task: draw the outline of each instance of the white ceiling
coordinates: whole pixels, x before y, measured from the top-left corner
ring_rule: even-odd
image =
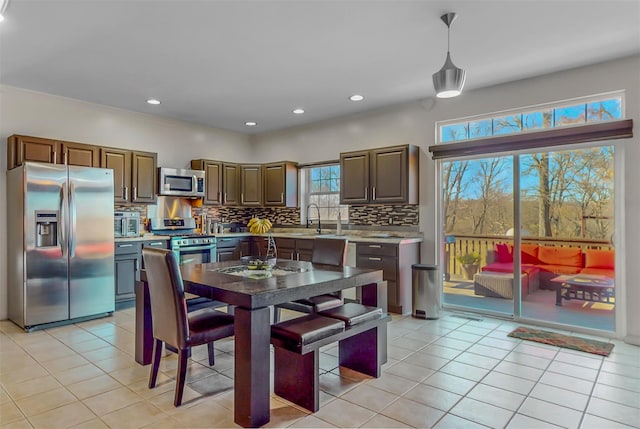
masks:
[[[309,123],[399,103],[433,97],[432,74],[442,66],[446,53],[447,31],[439,15],[452,11],[460,15],[451,28],[451,52],[454,63],[467,70],[466,91],[505,82],[640,53],[640,0],[434,1],[382,0],[136,0],[9,0],[5,21],[0,24],[0,83],[140,112],[144,112],[249,134],[260,133]],[[351,103],[347,97],[356,92],[365,96],[365,102]],[[161,99],[162,105],[152,107],[144,102],[149,98]],[[291,114],[297,106],[306,109],[304,116]],[[243,124],[250,119],[259,123],[251,129]],[[464,102],[464,95],[449,102]]]

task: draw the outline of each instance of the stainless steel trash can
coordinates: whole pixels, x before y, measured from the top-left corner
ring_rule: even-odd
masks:
[[[412,264],[412,315],[417,318],[430,319],[437,319],[440,317],[442,308],[440,286],[437,280],[438,266],[426,264]]]

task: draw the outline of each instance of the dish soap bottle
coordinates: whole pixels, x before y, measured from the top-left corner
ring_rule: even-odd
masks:
[[[341,215],[341,211],[339,211],[337,216],[337,220],[336,235],[342,235],[342,228]]]

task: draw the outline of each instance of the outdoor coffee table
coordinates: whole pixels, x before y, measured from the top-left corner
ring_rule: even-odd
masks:
[[[562,299],[569,300],[574,299],[586,301],[610,303],[613,304],[615,295],[614,284],[614,279],[600,275],[577,274],[575,275],[560,275],[550,280],[554,283],[556,294],[556,306],[562,306]]]

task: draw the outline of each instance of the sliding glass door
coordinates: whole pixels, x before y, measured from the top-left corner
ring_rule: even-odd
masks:
[[[444,304],[451,308],[596,330],[615,331],[615,288],[613,236],[614,228],[614,155],[612,146],[597,147],[449,161],[441,161],[442,205],[444,284]]]

